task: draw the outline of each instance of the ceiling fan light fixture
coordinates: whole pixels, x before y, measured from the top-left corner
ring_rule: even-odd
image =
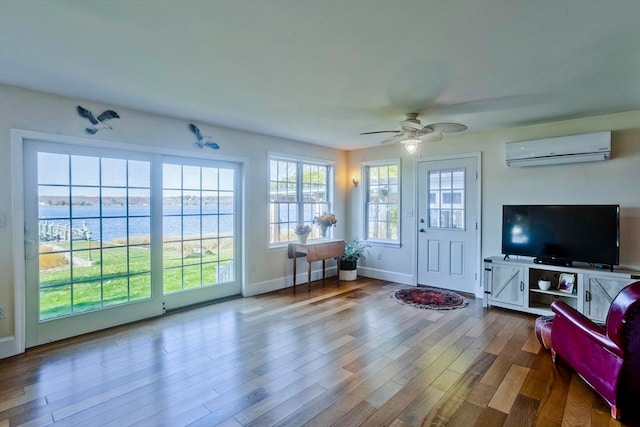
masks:
[[[415,137],[411,137],[401,141],[406,151],[410,154],[414,154],[416,151],[418,147],[418,145],[421,141],[419,138]]]

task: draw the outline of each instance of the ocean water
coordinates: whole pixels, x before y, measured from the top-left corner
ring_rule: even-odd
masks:
[[[50,230],[52,224],[68,227],[70,223],[73,229],[86,231],[82,236],[90,236],[91,240],[111,241],[124,238],[128,235],[132,237],[150,236],[150,206],[129,206],[129,214],[127,219],[126,206],[102,206],[102,219],[100,219],[100,206],[72,206],[71,212],[69,206],[39,206],[39,222],[42,231],[48,224]],[[200,217],[200,206],[194,206],[168,205],[163,208],[163,238],[189,236],[208,235],[233,232],[234,216],[231,205],[208,206]]]

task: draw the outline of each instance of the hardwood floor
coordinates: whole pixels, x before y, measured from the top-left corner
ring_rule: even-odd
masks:
[[[215,426],[419,426],[423,425],[480,426],[617,426],[603,400],[565,365],[553,366],[549,354],[538,344],[533,329],[535,317],[495,308],[483,309],[479,300],[472,300],[467,308],[449,311],[422,310],[398,304],[389,295],[401,285],[361,277],[357,282],[343,282],[337,288],[332,280],[313,283],[310,293],[303,284],[295,295],[291,289],[215,304],[28,350],[26,354],[0,361],[0,427],[24,425],[105,426]]]

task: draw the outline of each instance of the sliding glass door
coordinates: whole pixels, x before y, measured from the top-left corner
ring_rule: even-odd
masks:
[[[27,347],[161,314],[167,309],[180,307],[240,293],[238,252],[239,248],[239,165],[185,158],[168,158],[156,154],[108,150],[42,142],[28,141],[25,145],[25,208],[27,303]]]

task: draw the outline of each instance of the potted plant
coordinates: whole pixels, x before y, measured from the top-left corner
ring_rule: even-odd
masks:
[[[307,239],[311,231],[311,227],[309,225],[299,224],[295,227],[294,231],[295,233],[298,237],[299,242],[306,245]]]
[[[344,253],[340,259],[340,273],[339,280],[349,281],[356,280],[357,276],[357,261],[364,254],[364,250],[371,246],[367,243],[362,243],[358,238],[354,238],[346,244]]]

